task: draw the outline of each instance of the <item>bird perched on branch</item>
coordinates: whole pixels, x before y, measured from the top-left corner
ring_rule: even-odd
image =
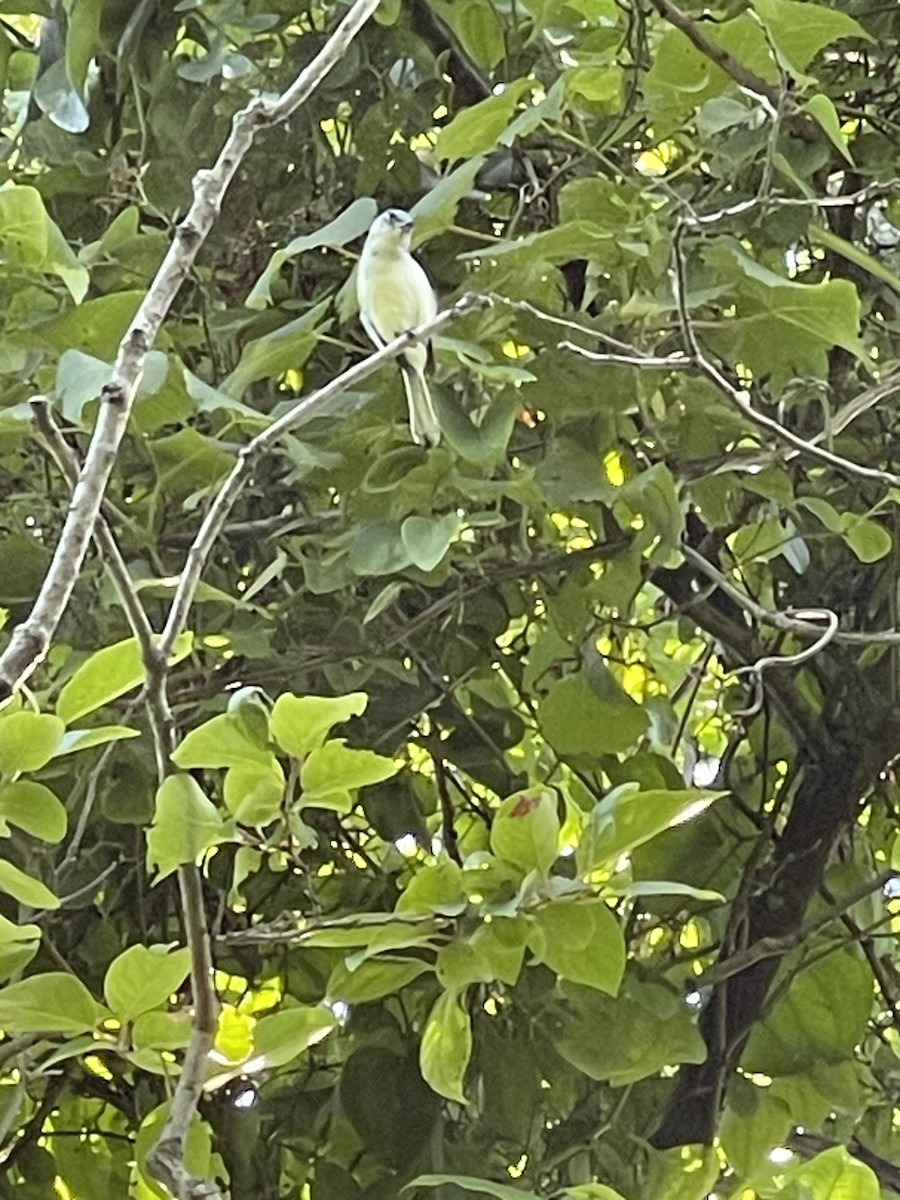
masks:
[[[374,344],[380,348],[398,336],[434,318],[437,312],[436,296],[424,270],[410,252],[410,242],[413,220],[408,212],[398,209],[388,209],[377,216],[370,228],[359,262],[357,276],[357,294],[363,327]],[[441,432],[425,372],[430,363],[432,353],[430,344],[412,344],[399,359],[408,405],[412,440],[419,445],[432,448],[439,443]]]

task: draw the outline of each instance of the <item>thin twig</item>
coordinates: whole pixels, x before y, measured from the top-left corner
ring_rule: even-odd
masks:
[[[674,241],[673,291],[682,332],[688,352],[687,364],[705,377],[752,423],[811,457],[856,476],[879,481],[894,487],[900,487],[900,476],[892,473],[853,462],[797,435],[774,419],[756,410],[751,403],[747,392],[733,385],[727,378],[704,354],[698,342],[688,306],[687,267],[683,244],[685,220],[679,220]]]
[[[751,664],[737,668],[732,673],[734,677],[748,673],[754,680],[754,697],[752,703],[746,708],[732,710],[735,717],[748,717],[756,715],[762,708],[764,699],[763,674],[765,670],[775,667],[797,666],[803,663],[819,653],[834,640],[838,630],[838,618],[836,613],[829,609],[804,609],[796,611],[797,619],[807,621],[825,621],[828,627],[819,636],[813,645],[793,654],[781,655],[764,655]]]
[[[692,547],[682,543],[681,551],[685,558],[702,572],[743,609],[760,622],[774,628],[802,636],[819,638],[822,631],[818,626],[796,615],[767,609],[738,588],[731,579]],[[891,629],[866,632],[846,631],[838,629],[834,635],[834,640],[840,643],[860,645],[900,645],[900,630]]]
[[[154,640],[154,632],[141,603],[136,589],[112,531],[102,514],[98,514],[93,534],[94,539],[101,553],[129,623],[140,647],[145,664],[149,665],[159,653]],[[45,397],[34,397],[31,402],[37,426],[43,435],[50,453],[67,482],[75,489],[82,467],[75,452],[65,439]]]
[[[184,1161],[186,1136],[200,1096],[217,1028],[218,1003],[213,983],[213,967],[199,870],[192,864],[179,869],[179,883],[186,928],[186,939],[191,951],[191,985],[194,1004],[192,1035],[184,1056],[181,1072],[160,1138],[147,1157],[147,1168],[153,1176],[163,1182],[177,1200],[221,1200],[221,1193],[214,1183],[191,1176]]]
[[[455,827],[453,803],[449,793],[447,774],[443,758],[438,751],[431,754],[435,772],[435,779],[441,807],[441,838],[443,846],[450,858],[461,866],[462,862],[457,831]]]
[[[75,862],[93,809],[100,782],[106,773],[110,758],[119,744],[118,741],[110,741],[104,747],[102,752],[90,772],[87,781],[85,796],[71,841],[62,860],[56,868],[56,873],[59,877]],[[134,701],[123,718],[126,723],[130,718],[130,714],[136,703]]]
[[[893,880],[897,878],[897,872],[886,871],[842,897],[829,907],[828,911],[811,919],[784,936],[763,938],[719,962],[691,980],[691,986],[696,989],[717,986],[725,980],[746,970],[758,962],[770,958],[780,956],[799,945],[868,896],[877,891],[881,891]]]
[[[438,916],[432,913],[396,912],[363,913],[345,917],[329,918],[305,918],[300,920],[292,914],[225,935],[222,941],[229,946],[242,946],[282,944],[300,944],[318,932],[330,930],[370,930],[378,926],[398,924],[402,926],[429,925],[437,921],[445,924],[450,918]]]

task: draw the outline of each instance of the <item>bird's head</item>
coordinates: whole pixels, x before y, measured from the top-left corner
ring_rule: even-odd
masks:
[[[408,247],[413,224],[413,217],[406,211],[395,207],[384,211],[377,216],[370,227],[369,238],[386,246],[397,245]]]

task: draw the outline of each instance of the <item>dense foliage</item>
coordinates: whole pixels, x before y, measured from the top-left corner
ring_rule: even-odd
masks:
[[[876,1198],[900,1187],[900,976],[891,870],[898,806],[898,384],[900,277],[900,9],[872,0],[388,0],[292,118],[258,134],[153,348],[103,503],[105,542],[88,556],[47,656],[0,709],[0,1196],[28,1200],[165,1196],[151,1161],[202,1006],[188,976],[206,925],[212,940],[217,1031],[186,1145],[187,1170],[236,1200],[569,1197],[575,1200]],[[281,92],[321,47],[348,6],[335,0],[49,0],[44,8],[0,0],[3,133],[0,169],[0,596],[7,637],[38,596],[120,342],[235,114],[255,95]],[[445,440],[428,453],[410,444],[397,369],[389,364],[260,453],[212,551],[160,692],[140,615],[159,633],[200,523],[246,445],[299,400],[367,354],[348,281],[368,221],[387,204],[413,209],[420,252],[445,302],[468,290],[492,299],[437,337],[435,388]],[[164,749],[170,703],[175,753]]]

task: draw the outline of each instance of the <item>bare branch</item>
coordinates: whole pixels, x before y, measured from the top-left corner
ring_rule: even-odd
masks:
[[[821,629],[799,615],[766,609],[735,585],[729,577],[691,547],[683,544],[681,550],[684,557],[701,571],[736,603],[757,620],[762,623],[786,632],[791,632],[804,637],[821,637]],[[900,630],[844,631],[838,629],[834,635],[834,640],[843,644],[870,645],[900,645]]]
[[[745,67],[726,50],[706,35],[692,19],[669,0],[650,0],[658,13],[682,32],[701,53],[728,75],[743,89],[768,101],[772,108],[776,109],[779,103],[780,89],[755,74]]]
[[[690,982],[693,988],[714,986],[739,973],[756,963],[772,957],[780,957],[789,950],[799,945],[874,892],[881,891],[897,877],[896,872],[887,871],[861,885],[829,906],[827,911],[803,923],[786,935],[779,937],[762,938],[753,944],[722,960]]]
[[[436,923],[447,923],[452,919],[430,913],[393,912],[369,912],[334,918],[301,918],[288,914],[271,922],[261,923],[246,929],[227,934],[222,941],[231,946],[242,946],[284,944],[301,945],[312,936],[319,932],[331,930],[367,930],[382,926],[398,925],[403,926],[430,926]]]
[[[645,355],[636,350],[631,354],[602,351],[591,351],[567,340],[557,343],[557,349],[569,350],[589,360],[611,365],[634,366],[644,369],[691,369],[695,367],[691,359],[679,353],[669,356],[657,356]]]
[[[233,119],[231,132],[212,169],[198,171],[193,182],[193,202],[119,347],[111,380],[103,389],[98,417],[65,523],[40,591],[28,618],[16,628],[0,659],[0,699],[8,695],[27,678],[44,657],[68,603],[94,529],[108,480],[124,435],[147,354],[199,250],[215,223],[224,194],[259,130],[284,120],[305,101],[346,52],[348,47],[376,9],[380,0],[357,0],[325,45],[278,100],[255,98]]]
[[[213,1047],[218,1017],[218,1003],[214,988],[212,959],[199,870],[192,864],[179,869],[179,884],[188,944],[192,952],[191,984],[194,1007],[192,1036],[184,1057],[180,1076],[160,1138],[147,1157],[148,1170],[179,1200],[222,1200],[216,1184],[190,1176],[184,1161],[185,1141],[202,1089],[207,1070],[209,1054]]]
[[[856,192],[843,195],[798,197],[776,196],[763,197],[758,195],[706,214],[699,214],[693,209],[685,218],[689,225],[713,224],[725,219],[750,211],[765,204],[766,208],[816,207],[822,209],[837,209],[857,206],[887,195],[894,195],[900,185],[900,180],[894,179],[870,184]]]

